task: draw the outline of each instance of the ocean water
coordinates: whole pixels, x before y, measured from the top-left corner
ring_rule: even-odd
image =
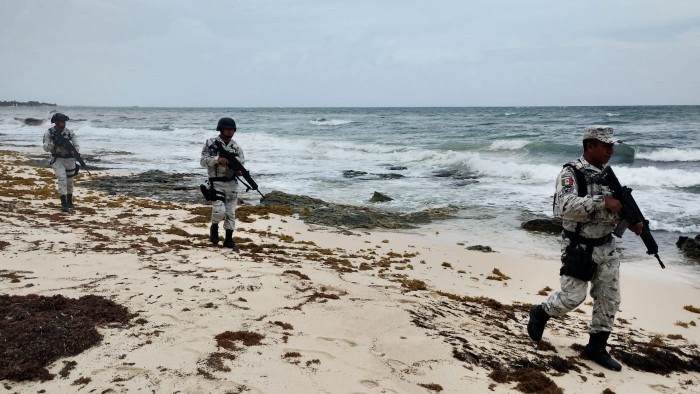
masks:
[[[278,190],[320,198],[333,202],[367,206],[374,190],[384,193],[395,199],[380,206],[388,210],[413,211],[434,207],[454,206],[459,209],[458,218],[441,225],[472,240],[486,240],[509,247],[526,249],[529,242],[541,243],[557,253],[552,240],[523,234],[518,225],[526,218],[551,215],[551,203],[556,177],[563,164],[580,156],[582,128],[595,124],[610,125],[623,144],[616,146],[612,162],[620,182],[634,189],[633,195],[649,220],[665,259],[688,264],[674,247],[678,235],[700,234],[700,106],[622,107],[403,108],[101,108],[91,107],[25,108],[0,108],[0,147],[39,153],[43,132],[52,125],[46,120],[39,126],[25,126],[25,118],[48,119],[53,109],[71,116],[68,126],[78,134],[82,153],[99,156],[101,166],[135,173],[151,169],[206,175],[197,162],[204,140],[219,133],[213,130],[219,117],[230,116],[237,120],[238,130],[235,137],[246,154],[246,165],[263,192]],[[634,257],[644,256],[641,242],[626,234],[621,245]],[[350,177],[349,170],[367,174]]]

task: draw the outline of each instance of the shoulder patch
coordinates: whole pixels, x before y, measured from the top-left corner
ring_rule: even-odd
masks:
[[[565,187],[568,186],[573,186],[574,182],[573,177],[567,175],[561,179],[561,185]]]

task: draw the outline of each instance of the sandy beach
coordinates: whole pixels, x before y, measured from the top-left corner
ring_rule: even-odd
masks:
[[[558,288],[558,260],[538,259],[500,250],[497,238],[493,240],[491,253],[468,249],[473,244],[453,242],[430,230],[340,232],[333,228],[307,225],[287,207],[239,207],[235,251],[211,246],[207,234],[210,206],[105,194],[79,186],[89,176],[80,173],[75,193],[76,209],[66,215],[60,212],[52,170],[28,165],[24,156],[4,150],[0,155],[0,294],[12,296],[100,296],[128,309],[128,321],[99,325],[100,342],[77,354],[56,359],[46,366],[53,379],[2,380],[10,393],[63,392],[118,393],[124,392],[191,393],[504,393],[513,391],[546,393],[700,393],[700,314],[685,306],[700,308],[700,287],[670,266],[662,272],[653,258],[622,264],[622,302],[611,341],[613,355],[624,364],[622,373],[609,372],[577,355],[586,342],[592,299],[565,318],[551,320],[538,347],[526,336],[527,308]]]

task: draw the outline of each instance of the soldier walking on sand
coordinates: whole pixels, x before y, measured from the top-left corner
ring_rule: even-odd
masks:
[[[584,154],[578,159],[566,164],[558,176],[554,201],[554,216],[562,219],[563,228],[562,239],[562,265],[560,271],[561,290],[551,295],[544,303],[531,306],[527,329],[530,339],[540,341],[546,324],[551,316],[562,316],[577,307],[585,300],[589,281],[591,284],[590,295],[594,298],[592,321],[589,328],[590,340],[580,355],[614,371],[620,371],[622,366],[608,354],[606,347],[621,300],[619,282],[619,258],[615,248],[616,242],[611,233],[619,221],[620,201],[612,197],[608,188],[597,183],[596,176],[604,170],[613,153],[613,131],[611,127],[595,126],[585,128],[583,135]],[[629,227],[637,235],[641,234],[643,226],[641,222]]]
[[[61,113],[55,113],[50,120],[55,126],[46,131],[43,137],[43,149],[51,154],[52,158],[50,163],[57,177],[57,186],[61,202],[61,211],[66,212],[73,208],[73,177],[77,175],[76,154],[79,150],[79,146],[77,138],[74,132],[65,127],[69,117]],[[71,142],[76,151],[70,151],[57,142],[61,136]]]
[[[232,138],[236,130],[236,123],[232,118],[224,117],[219,120],[216,129],[220,134],[216,137],[208,139],[202,150],[200,164],[208,170],[209,182],[212,198],[212,209],[210,233],[210,240],[215,246],[219,241],[219,223],[224,219],[225,238],[223,246],[229,248],[236,248],[235,243],[232,238],[235,227],[235,213],[237,201],[237,193],[238,181],[236,177],[241,175],[228,167],[228,160],[224,157],[220,157],[217,142],[221,144],[225,150],[232,153],[243,165],[245,161],[242,149]]]

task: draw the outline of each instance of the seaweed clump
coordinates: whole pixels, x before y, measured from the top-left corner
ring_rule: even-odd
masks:
[[[99,343],[103,337],[95,328],[109,323],[126,324],[131,318],[127,308],[99,296],[87,295],[77,299],[67,298],[61,295],[48,297],[31,294],[26,296],[0,295],[0,316],[4,317],[0,322],[0,367],[0,381],[5,379],[17,381],[32,380],[51,380],[54,376],[45,368],[59,358],[74,356]]]
[[[515,389],[524,393],[560,394],[563,394],[563,390],[552,380],[543,373],[533,368],[528,367],[512,370],[508,370],[498,369],[491,372],[488,376],[497,383],[505,383],[518,382]]]

